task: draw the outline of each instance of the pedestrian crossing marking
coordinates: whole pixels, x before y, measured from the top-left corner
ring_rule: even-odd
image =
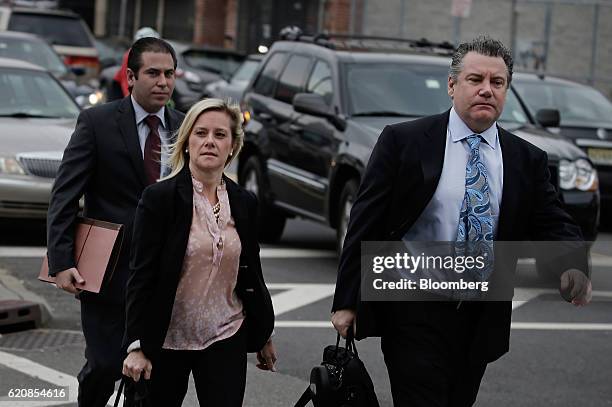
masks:
[[[78,382],[76,378],[25,358],[14,355],[6,352],[0,351],[0,364],[5,366],[11,369],[40,380],[47,382],[60,387],[68,387],[68,400],[49,402],[51,401],[0,401],[0,406],[13,407],[37,407],[63,405],[70,403],[74,403],[77,401],[78,387]]]
[[[516,330],[544,330],[567,331],[612,331],[612,323],[558,323],[536,322],[511,322],[511,329]],[[333,326],[330,321],[283,321],[275,321],[275,328],[326,328],[333,329]]]
[[[337,258],[337,253],[333,250],[320,250],[308,249],[286,248],[265,247],[260,249],[260,258],[265,259],[304,258]],[[42,258],[46,253],[46,247],[16,247],[4,246],[0,248],[0,257],[21,258]]]
[[[270,290],[285,290],[280,293],[272,295],[272,301],[276,317],[277,316],[316,302],[331,296],[334,294],[335,284],[289,284],[285,283],[277,284],[266,284]]]

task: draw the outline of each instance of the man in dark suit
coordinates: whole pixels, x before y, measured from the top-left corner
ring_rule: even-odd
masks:
[[[360,250],[362,241],[480,242],[492,245],[493,241],[553,240],[582,241],[580,230],[562,208],[550,180],[546,153],[496,125],[496,121],[501,114],[512,76],[512,60],[510,52],[498,41],[483,37],[460,45],[452,59],[448,83],[448,93],[454,103],[452,109],[442,114],[388,126],[383,131],[373,151],[351,212],[350,222],[341,257],[333,306],[332,323],[344,337],[349,329],[356,329],[356,338],[381,335],[381,346],[389,373],[394,406],[472,406],[487,365],[509,350],[511,302],[459,301],[444,300],[433,302],[367,302],[361,300]],[[590,298],[590,283],[580,271],[573,269],[563,272],[562,284],[576,305],[586,304]]]
[[[167,150],[173,140],[173,135],[182,122],[183,114],[166,106],[174,89],[176,58],[174,51],[168,43],[156,38],[145,38],[133,43],[128,60],[128,80],[132,94],[124,99],[82,111],[79,117],[75,130],[65,151],[52,192],[48,216],[47,238],[50,275],[56,276],[58,287],[76,295],[81,304],[81,322],[86,341],[85,355],[87,362],[79,374],[78,406],[104,406],[113,392],[115,381],[120,378],[125,351],[122,347],[125,321],[125,288],[129,271],[128,263],[134,213],[143,189],[167,173]],[[120,255],[111,280],[98,294],[78,290],[84,280],[75,267],[74,252],[74,230],[79,207],[79,199],[84,195],[84,216],[124,225],[124,236]]]

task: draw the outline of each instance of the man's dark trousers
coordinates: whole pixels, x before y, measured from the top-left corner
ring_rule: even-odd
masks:
[[[410,303],[402,302],[387,304],[385,315],[392,316],[393,320],[384,321],[384,333],[381,339],[381,346],[391,382],[392,394],[395,406],[426,407],[469,407],[475,402],[479,387],[486,368],[486,362],[474,358],[475,350],[478,346],[475,339],[476,326],[482,311],[482,304],[475,302],[449,302]],[[409,320],[401,316],[414,315],[420,313],[422,318]]]
[[[92,301],[81,301],[82,327],[86,341],[85,357],[87,361],[77,376],[79,383],[78,406],[105,406],[113,393],[116,381],[121,378],[122,363],[125,357],[125,352],[122,348],[122,344],[125,321],[125,305],[106,304]]]

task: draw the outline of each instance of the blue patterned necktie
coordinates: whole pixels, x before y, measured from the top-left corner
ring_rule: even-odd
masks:
[[[470,148],[469,158],[466,166],[465,187],[465,193],[460,213],[455,253],[458,256],[485,256],[487,267],[481,270],[476,268],[472,269],[481,280],[487,279],[492,270],[494,225],[491,210],[488,177],[486,166],[481,159],[479,149],[482,137],[478,134],[471,134],[466,140]]]

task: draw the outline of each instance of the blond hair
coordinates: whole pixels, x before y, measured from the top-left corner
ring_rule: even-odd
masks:
[[[177,176],[188,162],[188,154],[186,150],[191,132],[195,123],[202,113],[208,111],[219,111],[224,112],[230,117],[230,126],[232,141],[232,149],[233,153],[227,159],[225,166],[229,165],[233,158],[237,156],[243,145],[244,135],[242,127],[243,121],[243,115],[238,105],[225,100],[211,98],[199,101],[189,109],[178,131],[176,141],[169,146],[169,165],[171,169],[171,173],[166,178]]]

